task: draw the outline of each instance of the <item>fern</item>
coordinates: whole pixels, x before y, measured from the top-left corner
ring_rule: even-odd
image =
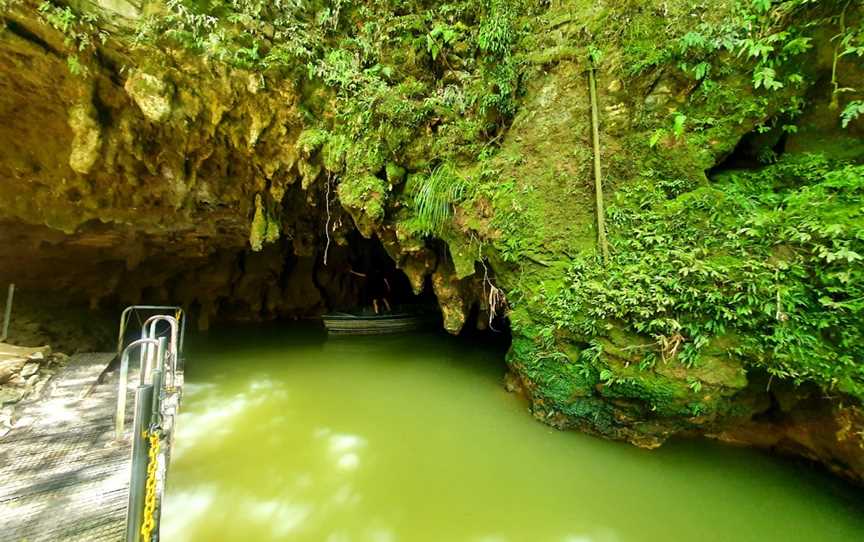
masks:
[[[501,0],[487,0],[486,5],[486,14],[480,26],[477,37],[477,44],[482,51],[501,57],[509,56],[515,37],[514,27],[516,15],[516,10],[508,2]]]
[[[848,103],[841,115],[842,123],[843,128],[847,128],[851,123],[864,113],[864,101],[859,100]]]
[[[453,206],[465,196],[468,188],[468,184],[465,179],[459,176],[451,164],[445,163],[433,170],[431,174],[421,180],[414,191],[413,197],[417,220],[417,230],[426,235],[440,235],[444,230],[453,213]]]

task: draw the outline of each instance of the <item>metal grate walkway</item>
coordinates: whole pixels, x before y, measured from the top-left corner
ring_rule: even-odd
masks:
[[[116,354],[76,354],[43,392],[43,397],[24,406],[20,420],[22,424],[0,439],[0,542],[86,541],[90,542],[115,541],[123,539],[128,495],[131,449],[128,439],[119,444],[113,442],[114,412],[117,400],[117,371],[107,373],[102,382],[98,379]],[[127,407],[127,421],[132,419],[134,400]],[[137,379],[137,372],[130,371],[130,382]]]

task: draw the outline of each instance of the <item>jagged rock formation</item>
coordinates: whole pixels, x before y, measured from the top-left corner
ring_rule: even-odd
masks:
[[[729,2],[695,13],[687,2],[617,4],[613,2],[457,2],[459,9],[436,11],[416,1],[381,13],[316,11],[296,27],[322,33],[313,45],[292,42],[287,58],[279,20],[238,18],[251,37],[219,57],[180,43],[138,39],[146,22],[173,15],[172,24],[191,26],[184,38],[229,40],[188,11],[169,12],[161,3],[80,2],[73,12],[101,14],[94,22],[57,23],[60,5],[6,0],[0,43],[0,279],[34,291],[64,292],[73,302],[105,307],[140,301],[182,303],[195,311],[203,328],[214,318],[250,320],[311,315],[358,297],[349,272],[358,255],[374,250],[364,239],[375,238],[406,277],[405,296],[434,293],[451,333],[469,325],[483,327],[510,302],[512,384],[529,396],[535,416],[550,423],[654,448],[674,433],[700,434],[804,454],[859,482],[864,474],[864,419],[861,407],[862,363],[837,354],[843,340],[821,338],[841,370],[782,364],[747,342],[758,334],[775,335],[792,310],[778,300],[771,318],[749,327],[730,317],[727,329],[705,333],[705,300],[732,307],[739,281],[656,286],[666,280],[648,264],[623,261],[636,238],[647,255],[656,242],[677,242],[674,232],[654,235],[649,219],[634,225],[633,216],[658,208],[669,224],[685,211],[706,211],[692,217],[710,231],[726,187],[715,175],[728,168],[765,166],[786,155],[820,152],[830,159],[860,164],[862,125],[852,114],[841,128],[835,87],[839,65],[843,87],[862,89],[864,77],[853,55],[837,56],[838,5],[800,8],[794,0],[779,3],[771,24],[793,24],[798,16],[816,18],[818,29],[757,62],[725,45],[746,37]],[[613,259],[602,272],[594,263],[596,228],[591,169],[590,110],[585,72],[598,66],[603,153]],[[735,276],[737,260],[706,272],[696,266],[722,253],[707,236],[675,254],[686,273]],[[785,259],[788,242],[762,251],[743,242],[739,253],[763,262]],[[427,212],[422,198],[437,186],[447,186],[443,213]],[[753,292],[762,305],[798,284]],[[859,3],[852,2],[842,24],[860,24]],[[860,241],[847,233],[833,241],[854,252]],[[851,202],[861,172],[848,166]],[[849,90],[842,98],[850,108],[861,92]],[[381,33],[376,17],[400,30]],[[577,291],[593,289],[597,295],[586,303]],[[860,273],[860,263],[849,258],[848,274]],[[637,294],[608,302],[631,286]],[[746,29],[764,24],[755,12]],[[852,358],[861,345],[846,344]],[[626,30],[610,23],[627,19]]]
[[[179,49],[153,59],[153,50],[131,51],[122,34],[115,34],[87,66],[87,77],[76,76],[67,69],[68,46],[62,34],[39,18],[32,4],[26,3],[8,12],[2,42],[2,116],[6,124],[0,135],[3,212],[0,233],[0,275],[26,289],[50,288],[92,305],[172,301],[196,308],[203,327],[220,312],[233,318],[252,319],[310,315],[325,309],[325,298],[351,297],[337,277],[346,271],[340,249],[355,226],[350,215],[323,188],[327,181],[319,163],[297,143],[303,128],[300,97],[292,81],[271,81],[266,89],[261,75],[201,59]],[[446,249],[429,249],[421,242],[402,247],[392,227],[362,227],[365,236],[377,235],[420,293],[428,276],[444,307],[448,329],[458,332],[479,296],[456,280]],[[329,266],[321,265],[323,235],[329,226],[333,244]],[[331,197],[331,217],[326,217],[326,197]]]

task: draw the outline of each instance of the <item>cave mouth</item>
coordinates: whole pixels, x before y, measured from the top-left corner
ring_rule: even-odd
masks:
[[[707,176],[712,179],[726,172],[738,170],[754,170],[774,163],[785,153],[788,137],[788,133],[779,126],[766,130],[757,129],[743,136],[732,151],[707,172]]]
[[[129,305],[180,305],[187,309],[190,329],[206,330],[212,326],[318,319],[323,315],[336,312],[371,314],[424,312],[441,315],[441,328],[468,335],[480,332],[476,340],[509,343],[510,332],[506,317],[499,314],[490,320],[485,270],[475,263],[475,274],[457,278],[451,252],[444,242],[430,239],[406,252],[391,229],[365,235],[346,212],[327,222],[299,189],[286,192],[284,208],[278,214],[280,236],[251,249],[249,222],[231,220],[212,224],[177,227],[170,231],[144,231],[139,227],[116,222],[86,221],[69,233],[15,221],[0,230],[0,257],[0,276],[17,285],[18,296],[12,321],[13,340],[17,334],[25,342],[55,345],[73,351],[111,349],[111,342],[94,337],[109,337],[116,332],[119,313]],[[105,333],[93,332],[95,327],[104,328]]]
[[[299,249],[295,239],[285,237],[255,252],[247,250],[231,255],[213,255],[209,260],[222,263],[199,269],[190,276],[187,269],[168,279],[165,283],[143,289],[135,302],[151,303],[180,304],[188,307],[191,321],[199,329],[241,323],[316,320],[328,313],[348,313],[365,315],[422,312],[440,314],[439,304],[428,276],[417,292],[408,277],[397,265],[376,235],[366,238],[357,229],[351,229],[336,243],[326,245],[322,238]],[[130,300],[117,296],[108,303],[116,309],[129,304]]]
[[[420,293],[415,293],[408,278],[386,251],[378,237],[374,235],[370,238],[363,237],[358,230],[353,230],[346,235],[347,244],[328,247],[326,253],[326,263],[324,254],[320,253],[316,259],[313,281],[322,297],[322,308],[324,312],[345,312],[365,314],[438,310],[438,303],[427,277]]]

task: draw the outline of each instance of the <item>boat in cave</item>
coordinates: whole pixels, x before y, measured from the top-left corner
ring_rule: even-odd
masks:
[[[406,332],[432,328],[440,321],[440,317],[434,313],[418,311],[400,311],[382,314],[367,313],[362,312],[337,312],[323,315],[322,320],[327,330],[329,335],[382,335]]]

